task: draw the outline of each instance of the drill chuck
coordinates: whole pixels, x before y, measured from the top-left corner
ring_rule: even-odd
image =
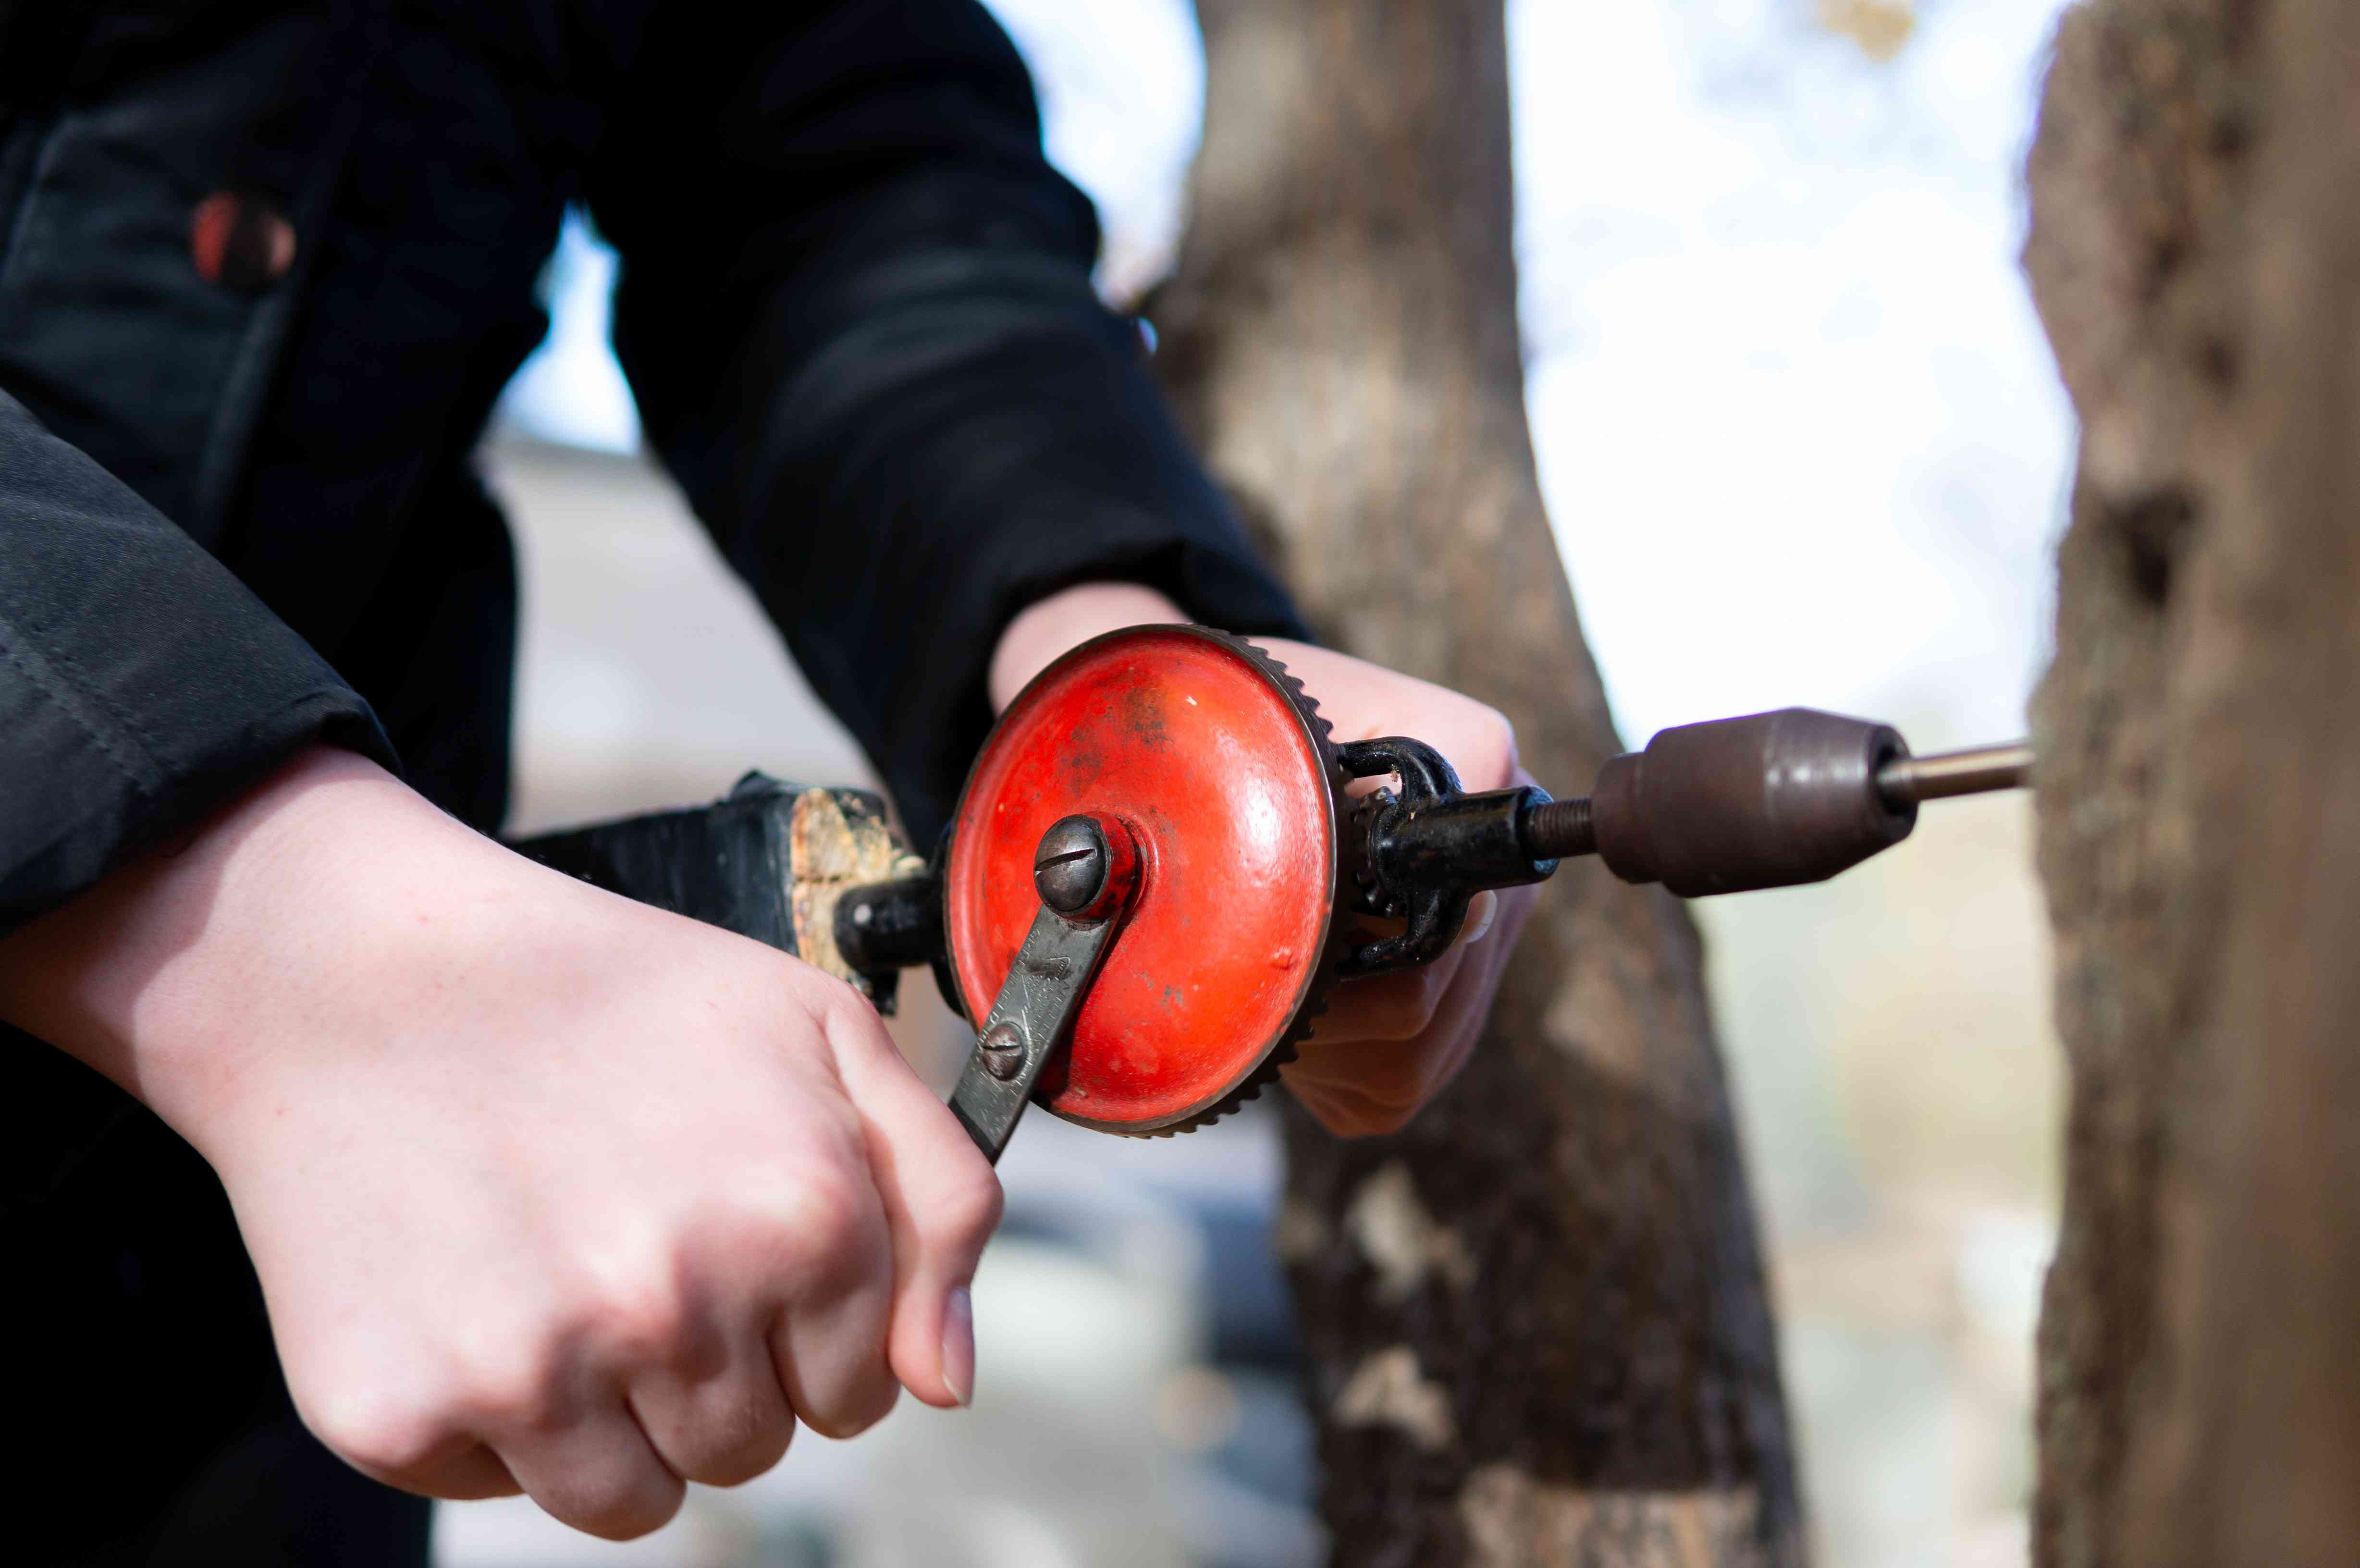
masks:
[[[1901,735],[1888,725],[1799,708],[1666,729],[1644,751],[1617,757],[1605,764],[1591,799],[1591,832],[1600,855],[1615,875],[1631,883],[1659,882],[1684,898],[1823,881],[1908,836],[1918,818],[1915,799],[1891,800],[1878,786],[1879,772],[1909,754]]]
[[[1522,820],[1523,843],[1536,860],[1597,854],[1618,877],[1633,883],[1659,882],[1685,898],[1823,881],[1898,842],[1913,830],[1919,801],[2023,787],[2030,781],[2032,750],[2019,742],[1914,758],[1897,731],[1882,724],[1797,708],[1676,727],[1660,733],[1644,751],[1613,757],[1603,767],[1592,796],[1537,804]]]
[[[1643,750],[1609,759],[1590,796],[1554,800],[1534,787],[1464,795],[1446,762],[1422,744],[1397,737],[1342,747],[1346,770],[1362,776],[1392,771],[1403,779],[1403,795],[1371,798],[1363,904],[1370,912],[1409,917],[1411,931],[1367,949],[1357,961],[1368,970],[1423,963],[1448,944],[1473,889],[1532,883],[1551,875],[1560,860],[1594,854],[1624,882],[1658,883],[1685,898],[1824,881],[1901,841],[1915,828],[1919,801],[2022,786],[2030,779],[2031,749],[2022,743],[1916,758],[1891,725],[1806,709],[1793,708],[1666,729]],[[1421,898],[1433,907],[1430,918],[1418,915]]]

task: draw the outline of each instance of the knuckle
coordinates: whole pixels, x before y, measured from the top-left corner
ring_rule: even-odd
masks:
[[[1399,977],[1399,985],[1390,1000],[1381,1038],[1396,1042],[1412,1041],[1426,1034],[1431,1027],[1445,990],[1430,967]]]
[[[1394,1077],[1379,1084],[1362,1097],[1361,1109],[1372,1130],[1386,1133],[1396,1132],[1405,1127],[1424,1101],[1423,1085],[1403,1077]]]
[[[1426,1065],[1414,1053],[1399,1051],[1373,1052],[1351,1087],[1356,1125],[1368,1133],[1389,1133],[1403,1129],[1426,1100],[1429,1087]]]
[[[458,1435],[458,1425],[432,1397],[395,1389],[363,1379],[348,1379],[346,1385],[305,1410],[305,1422],[322,1443],[362,1471],[383,1477],[405,1477],[421,1470]]]
[[[1351,1136],[1365,1137],[1391,1136],[1404,1129],[1413,1118],[1413,1109],[1388,1105],[1367,1105],[1359,1110]]]
[[[685,1486],[680,1480],[668,1475],[635,1474],[583,1490],[567,1499],[543,1501],[548,1511],[577,1529],[609,1541],[629,1541],[650,1533],[670,1521],[684,1501]]]
[[[890,1274],[890,1255],[877,1198],[865,1179],[865,1166],[857,1174],[840,1162],[823,1162],[799,1170],[776,1185],[777,1200],[768,1207],[763,1222],[781,1276],[793,1297],[828,1299],[852,1293]]]
[[[712,1447],[683,1472],[688,1478],[707,1485],[725,1487],[741,1485],[764,1474],[775,1466],[788,1451],[794,1428],[791,1418],[737,1434]]]
[[[450,1405],[473,1428],[486,1432],[541,1429],[558,1424],[565,1415],[562,1406],[563,1371],[577,1326],[570,1316],[554,1312],[538,1316],[520,1313],[504,1319],[478,1318],[457,1356],[448,1396]]]
[[[898,1401],[901,1388],[889,1373],[880,1369],[854,1379],[822,1410],[809,1413],[804,1419],[814,1431],[829,1439],[838,1441],[858,1436],[883,1420]]]
[[[503,1355],[481,1357],[471,1366],[454,1393],[454,1402],[474,1423],[489,1432],[552,1427],[561,1417],[555,1356],[545,1348],[515,1348]]]
[[[1448,977],[1430,969],[1420,974],[1414,999],[1415,1008],[1415,1036],[1424,1036],[1433,1028],[1437,1014],[1448,991]]]
[[[1297,1090],[1297,1096],[1325,1129],[1337,1138],[1350,1139],[1383,1136],[1402,1130],[1410,1117],[1407,1112],[1382,1104],[1356,1089],[1345,1089],[1331,1084]]]
[[[801,1175],[785,1214],[789,1229],[804,1263],[825,1268],[848,1255],[862,1250],[873,1228],[864,1198],[856,1182],[838,1171],[825,1167]]]
[[[1436,971],[1429,967],[1404,974],[1389,975],[1354,983],[1363,988],[1353,999],[1354,1008],[1348,1026],[1340,1023],[1328,1029],[1328,1040],[1332,1044],[1348,1040],[1394,1045],[1415,1040],[1427,1031],[1438,1008],[1446,987],[1437,983]],[[1347,1070],[1351,1076],[1362,1075],[1363,1064],[1356,1053]]]
[[[950,1184],[938,1202],[937,1222],[944,1244],[959,1248],[977,1247],[996,1229],[1003,1212],[1004,1194],[995,1174],[978,1157],[972,1171],[965,1171]]]
[[[690,1349],[689,1315],[682,1294],[667,1281],[645,1276],[616,1281],[585,1313],[580,1336],[597,1346],[605,1359],[620,1368],[671,1365],[682,1360]]]
[[[815,971],[816,978],[826,983],[825,991],[813,999],[814,1022],[832,1056],[838,1063],[869,1056],[899,1054],[876,1008],[848,983]]]

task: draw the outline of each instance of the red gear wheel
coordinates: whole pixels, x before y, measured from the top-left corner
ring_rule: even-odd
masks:
[[[1142,859],[1139,892],[1076,1018],[1069,1048],[1043,1072],[1032,1100],[1061,1117],[1104,1131],[1144,1137],[1194,1129],[1255,1095],[1308,1032],[1340,957],[1347,818],[1328,725],[1284,668],[1245,642],[1204,627],[1174,625],[1127,628],[1080,645],[1040,673],[1008,709],[970,770],[956,812],[945,880],[945,927],[953,970],[969,1018],[986,1017],[1039,907],[1032,866],[1041,835],[1063,816],[1092,811],[1120,817],[1138,842]]]

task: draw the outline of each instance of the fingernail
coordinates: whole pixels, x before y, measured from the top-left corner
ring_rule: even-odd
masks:
[[[946,1388],[961,1407],[971,1404],[975,1360],[975,1345],[971,1291],[964,1285],[950,1291],[945,1301],[942,1332],[942,1372]]]
[[[1494,893],[1487,889],[1478,892],[1470,902],[1463,942],[1470,944],[1482,939],[1487,935],[1496,918],[1499,900]]]

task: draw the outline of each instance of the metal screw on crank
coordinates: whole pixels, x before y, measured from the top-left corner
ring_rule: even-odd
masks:
[[[1087,816],[1077,815],[1062,819],[1044,834],[1037,850],[1034,872],[1036,889],[1043,903],[1061,915],[1072,916],[1090,907],[1104,888],[1109,864],[1109,847],[1101,829]]]
[[[979,1044],[986,1068],[995,1077],[1003,1081],[1014,1080],[1024,1063],[1023,1038],[1012,1025],[1003,1022],[994,1026],[983,1035]]]

